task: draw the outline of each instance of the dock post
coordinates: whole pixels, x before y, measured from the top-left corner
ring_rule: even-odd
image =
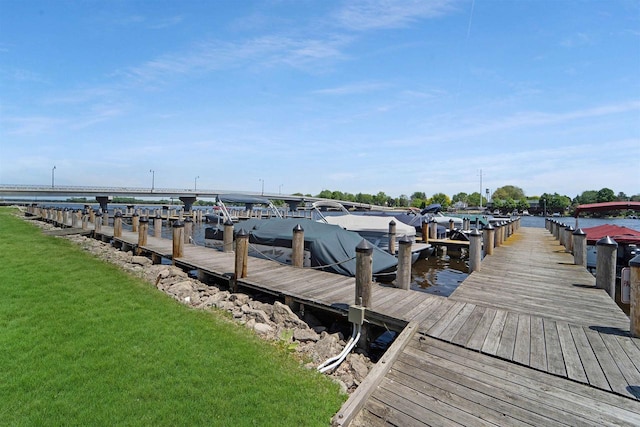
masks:
[[[134,212],[132,215],[132,232],[136,232],[138,231],[139,223],[139,218],[140,220],[138,213]]]
[[[142,217],[139,222],[138,237],[138,244],[137,253],[138,255],[142,253],[142,246],[147,245],[147,239],[149,223],[148,218]]]
[[[469,252],[469,273],[480,270],[481,266],[482,254],[482,234],[475,227],[469,234],[470,239]]]
[[[397,229],[396,222],[392,219],[389,223],[388,228],[388,235],[389,233],[388,242],[388,252],[393,255],[395,256],[396,250],[396,227]]]
[[[396,279],[396,287],[401,289],[408,290],[410,289],[411,275],[411,261],[412,257],[411,250],[412,243],[409,237],[405,235],[401,237],[399,241],[398,260],[398,265]]]
[[[72,211],[71,214],[71,227],[74,228],[80,228],[80,219],[79,215],[81,211]]]
[[[172,244],[172,262],[174,266],[176,258],[180,258],[184,256],[184,223],[180,221],[176,221],[173,225]]]
[[[371,307],[372,266],[373,246],[364,238],[356,248],[356,260],[355,293],[355,304],[364,307]],[[368,325],[365,323],[362,327],[360,339],[357,345],[361,348],[366,348],[368,343]]]
[[[190,216],[187,216],[184,221],[185,226],[184,229],[185,230],[184,235],[184,243],[190,243],[192,239],[193,233],[193,221]]]
[[[580,227],[572,233],[573,248],[574,262],[575,265],[582,265],[587,267],[587,255],[586,234]]]
[[[88,228],[89,216],[89,214],[85,211],[82,215],[82,229],[85,230]]]
[[[564,243],[566,251],[566,252],[571,253],[573,252],[573,234],[574,230],[573,226],[569,225],[565,228],[564,233],[565,237],[564,238]]]
[[[455,227],[455,223],[453,219],[450,219],[449,222],[449,231],[451,232],[453,231]]]
[[[304,252],[304,229],[298,224],[293,228],[292,247],[292,266],[303,268]]]
[[[485,251],[485,255],[493,255],[493,251],[495,243],[495,228],[489,222],[483,229],[483,244]]]
[[[103,216],[102,212],[98,212],[95,216],[94,227],[94,236],[101,233],[102,225],[102,216]]]
[[[423,243],[428,243],[429,239],[429,224],[428,220],[424,220],[422,223],[422,225],[421,230]]]
[[[243,228],[236,235],[235,265],[234,273],[234,279],[231,285],[233,293],[238,291],[237,279],[247,277],[248,249],[249,235]]]
[[[429,238],[432,239],[438,239],[438,231],[437,233],[438,228],[438,224],[434,217],[432,219],[429,224]]]
[[[233,252],[233,245],[234,235],[233,237],[234,229],[232,220],[227,219],[224,224],[223,233],[223,252]]]
[[[114,217],[114,237],[118,237],[118,238],[122,236],[122,214],[119,212],[117,212]]]
[[[633,337],[640,338],[640,255],[637,255],[629,261],[630,273],[630,332]]]
[[[156,212],[156,216],[154,219],[154,224],[153,222],[154,230],[154,237],[159,238],[161,238],[162,232],[162,218],[159,212]]]
[[[608,236],[606,236],[596,242],[597,253],[596,272],[596,287],[606,290],[614,301],[615,299],[616,260],[617,254],[617,243]]]
[[[558,230],[559,242],[560,245],[566,248],[566,244],[565,239],[566,235],[565,234],[565,230],[567,226],[566,224],[562,223],[563,224],[559,224]]]
[[[106,209],[104,209],[103,212],[104,215],[102,219],[103,221],[102,225],[107,226],[108,226],[109,221],[109,217],[108,210]]]

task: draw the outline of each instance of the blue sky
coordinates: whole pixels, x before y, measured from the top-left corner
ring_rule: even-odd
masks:
[[[0,184],[50,184],[54,164],[56,185],[151,187],[152,176],[156,187],[253,191],[316,194],[325,189],[397,196],[416,192],[452,194],[479,191],[482,170],[482,189],[515,184],[529,196],[556,192],[570,196],[605,187],[631,195],[640,193],[640,0],[578,1],[568,0],[292,1],[60,1],[0,0]]]

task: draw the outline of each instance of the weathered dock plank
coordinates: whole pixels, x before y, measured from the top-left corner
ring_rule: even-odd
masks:
[[[371,408],[368,401],[363,410],[363,423],[354,422],[355,426],[372,425],[388,425],[403,421],[402,415],[418,414],[427,406],[429,413],[426,419],[435,419],[435,414],[449,420],[464,421],[464,425],[590,425],[637,425],[640,421],[640,403],[627,399],[588,386],[548,374],[419,334],[413,337],[372,397],[378,404],[378,408]],[[367,417],[370,411],[376,417]]]

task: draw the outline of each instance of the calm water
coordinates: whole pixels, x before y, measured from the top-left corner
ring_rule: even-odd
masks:
[[[466,259],[451,258],[447,255],[439,256],[435,254],[428,258],[419,260],[412,265],[412,276],[411,289],[436,295],[449,296],[468,275],[468,263]],[[640,231],[640,219],[603,219],[579,218],[578,227],[585,228],[592,227],[604,224],[613,224],[630,228]],[[527,216],[521,218],[521,227],[537,227],[544,228],[546,220],[542,217],[532,216]],[[194,222],[193,229],[193,239],[196,244],[204,245],[204,229],[212,225],[204,223],[200,224]],[[555,219],[575,227],[575,217],[561,217]],[[84,204],[55,204],[55,206],[65,207],[73,209],[84,209]],[[172,238],[172,230],[165,226],[162,231],[162,236],[166,238]],[[135,206],[139,208],[158,209],[159,205]],[[127,205],[109,205],[110,210],[116,207],[125,209]],[[153,222],[149,221],[149,233],[153,235]],[[99,204],[91,204],[93,209],[99,209]]]

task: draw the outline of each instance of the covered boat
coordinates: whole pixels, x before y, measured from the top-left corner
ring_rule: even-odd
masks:
[[[610,224],[604,224],[598,226],[581,229],[587,234],[587,268],[595,268],[597,263],[597,248],[596,243],[601,239],[608,236],[618,244],[616,262],[618,269],[627,266],[629,261],[639,253],[638,248],[640,245],[640,231],[635,230],[627,227]]]
[[[304,231],[304,266],[315,268],[348,276],[355,276],[356,268],[356,247],[362,242],[362,237],[357,233],[346,230],[338,226],[300,218],[272,218],[270,219],[251,219],[234,224],[234,235],[242,229],[249,233],[250,253],[253,256],[271,259],[291,265],[291,258],[293,229],[300,224]],[[393,280],[397,266],[397,261],[396,257],[374,246],[372,272],[380,280]],[[210,227],[205,229],[205,242],[208,246],[221,247],[223,239],[223,229],[219,227]]]

